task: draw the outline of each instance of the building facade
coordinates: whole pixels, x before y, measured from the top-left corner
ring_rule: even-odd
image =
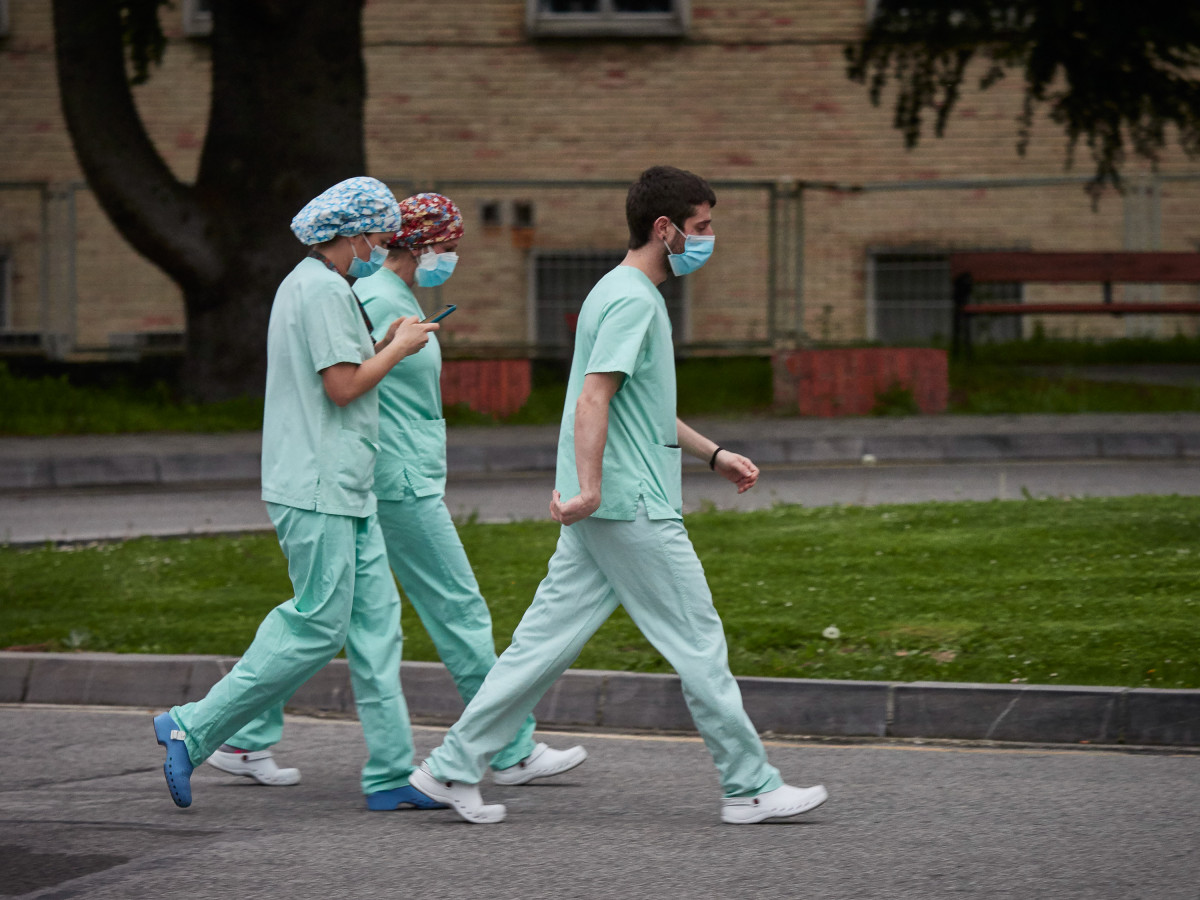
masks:
[[[368,0],[363,13],[368,173],[387,181],[398,195],[439,189],[460,203],[467,225],[458,274],[429,301],[458,303],[454,325],[441,335],[448,356],[560,356],[567,352],[574,314],[595,277],[624,255],[624,189],[645,167],[665,162],[703,174],[717,189],[717,251],[702,273],[665,286],[681,353],[760,353],[808,342],[922,344],[950,335],[950,292],[946,255],[953,249],[1109,250],[1200,250],[1200,165],[1171,150],[1154,173],[1137,161],[1127,165],[1127,193],[1107,192],[1095,207],[1083,188],[1092,168],[1085,150],[1066,171],[1064,136],[1042,116],[1024,157],[1015,152],[1020,89],[1014,78],[986,92],[966,91],[945,135],[906,152],[887,105],[871,106],[865,88],[846,78],[843,48],[866,27],[870,0],[465,0],[440,6],[414,0]],[[0,352],[61,359],[129,358],[180,347],[184,318],[180,293],[165,275],[123,243],[84,183],[59,109],[49,4],[41,0],[0,0]],[[148,130],[171,169],[185,181],[196,171],[208,110],[207,0],[185,0],[162,13],[169,41],[163,65],[134,93]],[[1191,317],[1048,317],[1041,327],[1063,336],[1196,333]],[[1012,285],[998,292],[1007,299],[1096,301],[1101,286]],[[1200,287],[1128,285],[1116,288],[1118,300],[1200,299]],[[1030,317],[994,322],[993,337],[1012,337],[1040,325]]]

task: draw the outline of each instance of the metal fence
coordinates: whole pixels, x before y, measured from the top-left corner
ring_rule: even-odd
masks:
[[[460,267],[437,301],[457,303],[462,320],[439,337],[449,354],[513,353],[540,358],[560,358],[569,355],[575,315],[595,281],[623,258],[628,239],[625,215],[626,181],[440,180],[429,187],[454,199],[463,211],[467,236],[460,246]],[[719,250],[698,278],[669,279],[661,286],[679,352],[762,352],[770,346],[774,327],[778,255],[770,245],[776,213],[777,186],[770,182],[712,182],[718,197],[717,228]],[[721,236],[721,220],[736,228],[743,241]]]
[[[715,181],[717,251],[702,272],[663,285],[679,353],[765,353],[784,347],[869,341],[888,344],[925,344],[948,337],[952,313],[946,257],[953,250],[1003,249],[1106,250],[1200,250],[1200,173],[1176,173],[1133,181],[1125,195],[1110,194],[1094,207],[1081,177],[936,180],[853,185],[792,179]],[[621,259],[627,239],[623,207],[628,182],[611,180],[442,180],[421,184],[401,177],[385,179],[399,197],[421,189],[445,192],[463,208],[466,230],[455,279],[428,294],[429,303],[454,302],[460,310],[442,336],[447,355],[562,357],[569,349],[574,316],[595,279]],[[164,274],[125,245],[83,183],[0,182],[0,353],[33,353],[56,359],[130,358],[180,349],[185,319],[181,294]],[[1198,299],[1197,287],[1126,285],[1123,297],[1146,301],[1146,317],[1059,317],[1049,326],[1065,337],[1196,332],[1196,323],[1185,317],[1156,317],[1151,306],[1157,299]],[[1093,300],[1098,286],[998,285],[989,299],[1016,302]],[[976,340],[1013,339],[1039,326],[1028,317],[977,325]]]

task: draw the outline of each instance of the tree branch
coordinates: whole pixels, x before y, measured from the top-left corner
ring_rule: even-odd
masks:
[[[997,83],[1008,68],[1024,75],[1024,98],[1018,119],[1017,152],[1024,154],[1030,140],[1035,107],[1048,104],[1051,119],[1065,131],[1067,166],[1081,140],[1089,148],[1095,168],[1088,190],[1097,193],[1108,183],[1120,188],[1120,171],[1126,160],[1126,147],[1154,166],[1167,142],[1168,126],[1175,127],[1184,154],[1200,155],[1200,6],[1175,0],[1140,0],[1135,4],[1107,4],[1059,0],[878,0],[876,14],[862,40],[846,47],[847,76],[868,86],[870,100],[877,105],[890,82],[897,86],[893,122],[910,148],[917,144],[923,131],[922,111],[936,111],[934,133],[940,137],[960,97],[960,87],[972,57],[983,57],[988,65],[978,85],[983,91]]]
[[[126,240],[185,288],[218,280],[223,264],[207,234],[206,215],[196,201],[193,190],[176,179],[152,143],[135,107],[125,66],[120,7],[116,0],[53,0],[56,60],[63,112],[79,162],[103,209]]]

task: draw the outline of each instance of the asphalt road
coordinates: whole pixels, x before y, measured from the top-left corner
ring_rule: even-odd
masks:
[[[685,511],[711,506],[724,509],[757,509],[784,502],[815,506],[839,504],[870,505],[927,501],[1019,499],[1025,496],[1114,496],[1136,494],[1200,495],[1200,459],[1132,460],[1094,459],[1038,462],[1004,461],[976,463],[900,463],[877,465],[765,466],[759,485],[739,496],[730,484],[704,470],[684,470]],[[256,481],[233,484],[207,484],[184,488],[90,488],[70,490],[7,491],[0,495],[0,542],[19,543],[271,529]],[[455,517],[497,522],[546,517],[553,480],[549,472],[453,475],[448,485],[447,501]]]
[[[327,900],[334,897],[493,898],[797,898],[1052,898],[1197,900],[1200,884],[1200,755],[919,743],[767,743],[772,760],[795,784],[825,783],[832,799],[815,813],[786,823],[736,827],[719,824],[716,774],[699,739],[663,735],[543,734],[558,747],[582,741],[591,754],[582,768],[545,785],[498,789],[485,784],[485,799],[507,802],[510,816],[501,826],[468,826],[448,811],[367,813],[358,792],[358,767],[365,751],[357,721],[291,717],[278,755],[303,770],[303,782],[295,788],[264,788],[204,766],[194,775],[194,805],[181,811],[170,802],[161,775],[162,754],[152,737],[149,711],[108,708],[0,707],[0,896],[30,898],[146,898]],[[416,728],[418,755],[440,740],[440,728]]]
[[[794,784],[826,783],[832,798],[825,807],[792,823],[736,828],[719,824],[716,775],[700,740],[689,735],[544,734],[555,745],[584,742],[592,756],[580,770],[544,786],[485,790],[485,798],[509,804],[509,821],[496,827],[468,826],[448,812],[366,813],[357,789],[362,729],[352,720],[291,717],[279,756],[305,772],[298,788],[266,789],[203,766],[194,779],[196,802],[182,811],[168,801],[147,710],[0,705],[0,898],[319,898],[363,896],[526,898],[950,898],[1200,898],[1200,754],[904,742],[768,742],[772,760]],[[741,497],[706,471],[685,474],[687,505],[753,508],[780,502],[868,504],[941,500],[1155,493],[1200,494],[1200,461],[1096,461],[770,467],[757,489]],[[269,528],[256,485],[238,484],[191,490],[102,490],[7,492],[0,499],[0,538],[18,541]],[[543,474],[454,477],[447,499],[455,513],[494,521],[543,516],[551,479]],[[441,728],[416,728],[419,756],[439,742]]]

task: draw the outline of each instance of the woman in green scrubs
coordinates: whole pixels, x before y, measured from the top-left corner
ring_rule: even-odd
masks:
[[[395,366],[380,385],[380,452],[376,460],[375,483],[379,515],[391,566],[466,703],[471,701],[496,659],[490,614],[444,500],[446,477],[446,433],[440,386],[442,360],[437,338],[431,335],[427,349]],[[462,214],[452,201],[437,193],[420,193],[401,202],[401,226],[388,244],[389,256],[378,273],[355,284],[355,290],[376,327],[376,335],[390,320],[423,315],[412,287],[435,287],[447,281],[457,265],[457,249],[463,234]],[[532,740],[536,720],[528,715],[514,738],[491,759],[493,782],[510,786],[566,772],[583,762],[587,754],[581,746],[559,751]]]
[[[154,718],[155,739],[167,750],[163,770],[173,801],[182,808],[191,804],[191,772],[248,722],[281,707],[294,691],[344,648],[369,755],[362,772],[362,789],[369,799],[429,808],[433,804],[409,786],[413,753],[411,729],[399,681],[400,656],[399,597],[389,569],[372,486],[379,422],[377,384],[396,363],[424,347],[435,326],[410,317],[394,321],[377,343],[346,279],[376,272],[387,254],[383,246],[400,226],[399,206],[387,187],[373,178],[357,177],[335,185],[310,202],[292,221],[292,231],[311,250],[279,286],[270,314],[262,457],[263,497],[288,563],[295,596],[269,612],[240,661],[201,700],[175,707]]]
[[[496,659],[490,615],[444,500],[446,477],[446,433],[440,386],[442,360],[437,338],[431,334],[426,348],[394,365],[379,385],[379,451],[375,459],[374,495],[390,565],[451,675],[464,702],[471,701]],[[354,283],[354,291],[381,339],[391,323],[424,316],[412,288],[440,286],[453,273],[463,229],[461,212],[451,200],[439,194],[423,193],[400,202],[400,222],[387,244],[388,254],[379,271]],[[219,769],[273,786],[292,785],[301,779],[297,768],[277,768],[270,748],[282,738],[282,704],[261,715],[228,740],[208,761]],[[586,751],[580,746],[560,751],[533,740],[535,719],[527,715],[513,739],[491,758],[494,783],[511,786],[567,772],[586,760]],[[385,793],[367,797],[368,809],[392,809],[408,800]]]

